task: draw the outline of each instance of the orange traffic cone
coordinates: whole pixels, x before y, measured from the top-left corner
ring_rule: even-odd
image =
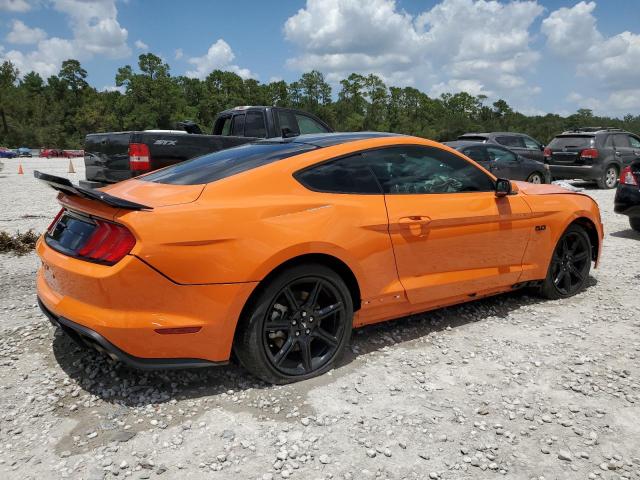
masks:
[[[68,173],[76,173],[71,159],[69,161]]]
[[[19,164],[18,173],[19,175],[23,175],[24,173],[23,168],[21,163]]]

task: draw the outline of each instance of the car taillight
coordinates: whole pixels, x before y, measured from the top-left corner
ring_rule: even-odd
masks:
[[[552,152],[550,148],[548,147],[547,146],[544,150],[544,154],[543,152],[544,157],[552,157]]]
[[[111,265],[115,264],[130,252],[136,242],[135,238],[127,228],[121,225],[96,219],[96,227],[87,241],[82,248],[77,251],[77,255],[88,260],[94,261]]]
[[[599,153],[597,149],[593,149],[589,148],[591,149],[584,149],[580,152],[580,156],[583,158],[596,159],[599,157]]]
[[[620,184],[630,185],[634,186],[638,186],[638,182],[634,175],[630,166],[626,166],[621,172],[620,179]]]
[[[50,225],[48,227],[46,231],[47,231],[47,233],[51,234],[53,229],[54,229],[58,221],[64,212],[64,208],[60,210],[54,218]]]
[[[129,146],[129,159],[130,169],[133,171],[145,171],[150,169],[150,155],[149,148],[146,144],[132,143]]]

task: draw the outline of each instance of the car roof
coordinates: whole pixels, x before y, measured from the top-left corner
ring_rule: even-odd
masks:
[[[483,142],[468,140],[455,140],[457,141],[444,142],[443,144],[455,149],[456,149],[468,146],[489,146],[493,147],[497,146],[492,144],[488,145]]]
[[[262,140],[254,143],[294,143],[310,145],[318,147],[327,147],[362,140],[375,138],[394,137],[404,136],[405,135],[382,132],[339,132],[337,133],[327,133],[307,134],[290,137],[279,137]]]
[[[469,132],[462,135],[460,135],[460,137],[469,136],[482,136],[487,137],[499,135],[505,135],[522,136],[526,136],[528,135],[522,133],[516,132]]]

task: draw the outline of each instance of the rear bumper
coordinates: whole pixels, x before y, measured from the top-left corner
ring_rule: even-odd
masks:
[[[617,188],[614,203],[614,210],[616,213],[626,215],[632,217],[640,217],[640,188],[637,186],[632,186],[623,184],[619,184]]]
[[[129,255],[113,266],[98,265],[66,256],[53,250],[41,239],[36,247],[43,264],[37,274],[37,293],[46,315],[56,323],[92,342],[122,361],[138,368],[171,368],[209,365],[228,361],[239,316],[249,296],[255,287],[256,283],[193,285],[176,284],[134,256]],[[160,334],[157,329],[200,327],[196,333]]]
[[[60,328],[78,344],[95,349],[106,354],[113,359],[119,361],[137,369],[144,370],[171,369],[207,367],[227,364],[227,362],[214,362],[205,360],[184,358],[171,358],[167,359],[159,358],[146,358],[136,357],[127,353],[114,345],[101,335],[95,331],[65,318],[56,315],[44,306],[43,302],[38,297],[38,304],[41,310],[47,317],[54,326]]]
[[[555,179],[574,179],[595,180],[601,178],[604,172],[601,166],[597,164],[595,165],[552,165],[550,167],[551,176]]]

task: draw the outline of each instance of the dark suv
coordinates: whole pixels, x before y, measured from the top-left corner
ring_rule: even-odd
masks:
[[[616,188],[621,170],[640,157],[640,137],[620,129],[612,128],[588,127],[565,132],[555,137],[544,150],[545,161],[550,164],[551,174],[554,179],[579,179],[596,181],[599,187],[605,189]]]
[[[506,147],[510,150],[523,157],[542,162],[544,161],[543,151],[544,147],[540,142],[525,134],[510,132],[492,132],[490,133],[467,133],[458,137],[458,140],[497,144]]]

